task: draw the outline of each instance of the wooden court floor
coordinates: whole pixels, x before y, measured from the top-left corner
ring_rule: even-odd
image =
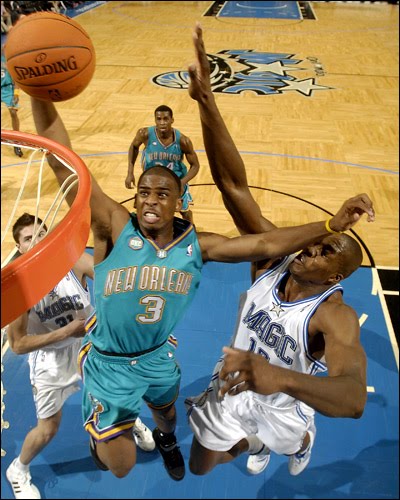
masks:
[[[398,173],[398,106],[398,6],[381,3],[310,2],[318,20],[295,21],[266,19],[202,17],[212,2],[108,2],[76,18],[89,33],[96,48],[97,66],[93,80],[82,94],[57,106],[69,130],[75,151],[82,157],[106,194],[131,207],[134,191],[124,188],[128,148],[138,128],[154,124],[153,111],[160,103],[172,107],[175,117],[174,126],[190,137],[200,160],[200,172],[191,184],[196,228],[232,236],[238,234],[212,181],[203,144],[197,103],[191,100],[185,88],[176,88],[193,57],[191,34],[194,22],[201,20],[207,52],[218,60],[220,75],[232,71],[224,81],[225,92],[215,92],[218,105],[246,165],[248,180],[264,214],[279,226],[298,224],[326,218],[326,213],[334,213],[346,198],[365,191],[375,201],[376,221],[370,225],[363,219],[354,230],[364,249],[364,265],[398,270]],[[119,498],[192,498],[223,498],[261,498],[382,498],[398,498],[398,481],[393,480],[393,464],[398,464],[398,403],[398,369],[389,340],[378,337],[387,333],[380,313],[376,326],[367,325],[366,347],[372,373],[388,393],[369,395],[370,406],[365,423],[321,418],[319,451],[309,475],[296,482],[289,479],[282,462],[275,462],[266,473],[269,480],[244,476],[245,458],[227,469],[221,468],[206,479],[190,477],[178,488],[164,477],[158,460],[142,455],[137,473],[129,476],[119,492]],[[67,405],[63,431],[39,458],[33,472],[45,489],[45,498],[117,498],[116,481],[107,482],[93,467],[87,455],[87,443],[80,423],[80,394]],[[222,322],[208,346],[195,329],[196,323],[188,314],[188,332],[182,325],[182,369],[186,375],[179,402],[179,436],[187,459],[191,437],[182,412],[184,396],[197,393],[199,376],[205,384],[220,349],[229,337],[232,325]],[[9,397],[15,394],[17,400],[8,400],[8,418],[15,418],[7,437],[9,444],[6,465],[18,450],[26,432],[19,403],[31,397],[25,364],[8,353],[13,376],[7,380]],[[27,160],[2,151],[2,232]],[[21,94],[19,114],[22,131],[35,133],[28,96]],[[243,275],[223,271],[227,287],[244,288]],[[363,295],[356,287],[369,291],[374,286],[357,282],[352,297],[364,313]],[[44,198],[56,187],[51,173],[44,174]],[[11,128],[7,109],[2,105],[2,128]],[[32,209],[35,197],[29,192],[22,209]],[[349,443],[361,451],[351,459],[346,455]],[[152,475],[160,474],[161,490],[151,486]],[[26,419],[34,425],[33,405],[29,402]],[[12,498],[7,481],[1,497]],[[152,425],[149,412],[142,413],[146,424]],[[206,276],[203,281],[213,286],[215,276]],[[165,84],[170,76],[170,86],[154,84],[156,77]],[[14,246],[8,237],[2,252]],[[269,75],[268,84],[260,81],[261,73]],[[379,420],[379,429],[371,430]],[[237,56],[245,50],[246,58]],[[82,488],[74,480],[82,480]]]
[[[377,265],[398,267],[398,7],[384,3],[364,4],[333,2],[317,2],[312,5],[318,20],[290,21],[281,20],[201,17],[211,2],[109,2],[79,16],[79,21],[92,37],[96,50],[97,66],[93,80],[84,92],[72,100],[57,105],[70,133],[74,149],[83,156],[89,168],[107,194],[119,201],[131,198],[134,193],[123,186],[127,170],[127,151],[137,128],[154,124],[153,111],[160,104],[168,104],[176,114],[174,126],[191,138],[200,160],[200,172],[192,182],[193,212],[198,228],[234,235],[236,231],[222,203],[218,190],[213,186],[202,139],[198,108],[185,89],[168,88],[154,84],[151,79],[163,73],[185,71],[193,58],[191,32],[196,19],[202,22],[207,52],[225,59],[236,72],[243,71],[244,65],[220,52],[243,50],[291,55],[297,64],[283,63],[287,74],[303,82],[303,92],[295,90],[261,96],[247,89],[238,94],[216,93],[217,102],[238,148],[243,154],[249,182],[264,214],[278,225],[300,224],[325,217],[325,211],[335,212],[345,198],[366,191],[374,201],[377,216],[375,224],[359,223],[355,231],[365,244]],[[16,179],[20,179],[22,160],[7,153],[2,159],[2,222],[8,213]],[[22,93],[20,100],[20,127],[22,131],[35,132],[28,97]],[[2,128],[11,128],[8,110],[2,104]],[[319,88],[306,95],[310,80]],[[370,264],[366,254],[364,264]],[[263,66],[265,70],[277,69]]]

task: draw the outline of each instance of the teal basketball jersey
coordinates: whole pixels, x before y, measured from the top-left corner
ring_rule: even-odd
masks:
[[[135,213],[131,215],[131,219],[123,229],[112,250],[105,260],[95,266],[94,291],[96,310],[86,323],[87,334],[85,340],[92,343],[98,350],[121,354],[138,353],[152,348],[165,342],[185,312],[192,300],[199,285],[203,263],[200,248],[194,227],[188,222],[178,218],[174,219],[174,231],[175,239],[162,249],[153,241],[144,237],[140,230]]]
[[[142,153],[142,164],[143,170],[159,165],[164,166],[172,170],[177,174],[179,178],[183,178],[187,173],[187,168],[183,161],[184,154],[181,149],[180,144],[181,133],[178,129],[173,129],[174,137],[175,140],[168,146],[164,146],[157,136],[156,127],[148,127],[148,141],[146,146]]]

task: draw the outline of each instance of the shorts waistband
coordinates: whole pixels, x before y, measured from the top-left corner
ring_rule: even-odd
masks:
[[[168,341],[165,341],[160,344],[152,347],[146,350],[141,351],[133,353],[115,353],[101,350],[92,344],[93,348],[100,354],[104,355],[104,356],[124,358],[132,358],[139,357],[152,352],[158,349],[164,345]]]

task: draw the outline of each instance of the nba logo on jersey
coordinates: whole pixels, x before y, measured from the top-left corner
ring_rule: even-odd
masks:
[[[187,248],[187,250],[186,255],[188,256],[192,256],[193,248],[192,244],[189,244]]]
[[[129,247],[133,249],[134,250],[138,250],[142,248],[143,246],[143,241],[141,238],[137,237],[134,237],[129,240]]]

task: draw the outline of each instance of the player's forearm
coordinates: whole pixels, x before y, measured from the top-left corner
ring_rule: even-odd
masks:
[[[180,180],[185,184],[186,184],[196,176],[199,170],[199,165],[191,165],[190,169],[189,170],[186,175]]]
[[[44,137],[55,141],[71,149],[72,148],[68,133],[61,118],[58,113],[54,103],[49,101],[44,101],[31,97],[31,101],[33,116],[36,128],[38,134]],[[71,171],[52,155],[47,158],[49,164],[57,178],[59,185],[63,185],[64,181],[71,175]],[[71,205],[76,195],[77,188],[75,185],[69,192],[67,196],[67,202]],[[68,185],[73,181],[71,180]]]
[[[208,159],[214,181],[219,189],[224,193],[229,194],[229,188],[247,188],[247,178],[244,164],[216,104],[214,96],[211,92],[205,98],[198,102],[203,133],[203,138]]]
[[[261,234],[252,234],[226,240],[208,250],[207,256],[208,260],[227,262],[256,261],[267,259],[274,259],[288,255],[300,250],[329,233],[326,228],[324,222],[316,222],[300,226],[296,226],[284,228],[276,228]]]
[[[61,119],[53,102],[48,101],[44,101],[31,97],[31,103],[34,121],[38,134],[45,137],[53,140],[71,149],[71,144],[68,133]]]
[[[338,417],[359,418],[362,416],[366,402],[367,394],[366,385],[350,376],[318,377],[282,369],[285,373],[282,379],[282,392],[302,401],[313,408],[320,413],[330,417]]]
[[[52,332],[43,334],[35,335],[25,335],[17,340],[9,342],[12,351],[16,354],[26,354],[51,345],[63,340],[69,336],[68,333],[69,331],[68,326],[59,329]]]
[[[133,174],[134,170],[134,166],[139,152],[139,148],[138,148],[132,144],[129,150],[128,157],[128,174]]]

